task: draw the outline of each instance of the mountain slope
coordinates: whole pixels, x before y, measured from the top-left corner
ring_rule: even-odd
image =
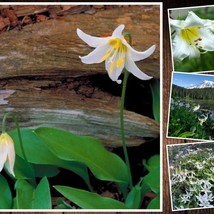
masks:
[[[199,88],[197,89],[210,88],[214,88],[214,81],[212,81],[204,80],[203,82],[195,85],[193,85],[189,87],[186,88],[189,89],[194,89]]]

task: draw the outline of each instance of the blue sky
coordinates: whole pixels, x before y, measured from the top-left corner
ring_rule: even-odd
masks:
[[[187,87],[201,83],[205,80],[212,81],[214,82],[214,75],[201,74],[185,73],[173,72],[173,81],[172,79],[173,84],[183,87]]]

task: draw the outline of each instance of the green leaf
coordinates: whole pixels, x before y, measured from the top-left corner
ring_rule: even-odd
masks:
[[[35,201],[34,199],[32,208],[35,209],[50,209],[52,208],[51,197],[49,185],[48,181],[46,177],[44,177],[40,182],[36,188],[35,193]]]
[[[157,122],[160,122],[160,81],[158,80],[154,80],[154,82],[150,85],[152,94],[152,98],[153,104],[152,102],[153,109],[153,113],[154,117]]]
[[[18,209],[17,198],[15,198],[17,197],[13,198],[13,204],[12,209]]]
[[[34,169],[33,169],[31,164],[27,162],[23,159],[17,155],[16,156],[14,170],[15,175],[16,179],[34,179],[35,177]]]
[[[60,173],[60,169],[59,171],[58,167],[53,166],[49,165],[34,164],[33,167],[35,171],[36,177],[53,177]]]
[[[158,169],[159,168],[160,170],[160,155],[152,155],[154,156],[150,157],[147,163],[145,162],[147,161],[143,160],[143,164],[147,169],[149,171],[153,171]]]
[[[40,182],[36,188],[36,189],[30,184],[27,181],[23,180],[17,180],[17,182],[15,183],[16,195],[16,199],[15,197],[17,209],[51,209],[51,199],[49,185],[48,181],[46,177],[44,177]]]
[[[131,191],[129,193],[125,201],[126,206],[131,209],[138,209],[140,206],[142,202],[142,196],[141,191],[142,191],[140,186],[138,185],[134,187],[133,187]]]
[[[72,207],[61,198],[58,198],[56,202],[56,204],[57,206],[53,208],[58,209],[72,209]]]
[[[195,133],[191,132],[183,132],[185,133],[181,133],[178,137],[184,138],[189,137],[191,137],[195,135]]]
[[[127,209],[127,208],[124,203],[120,202],[110,198],[104,197],[101,196],[95,193],[87,192],[88,191],[73,188],[64,186],[54,186],[54,188],[58,191],[65,197],[74,203],[78,206],[84,209]]]
[[[9,185],[6,179],[0,174],[0,209],[10,209],[12,205],[12,196]]]
[[[147,208],[148,209],[160,209],[160,195],[159,194],[153,199],[152,199]]]
[[[160,192],[160,156],[158,155],[154,155],[148,161],[146,165],[145,161],[143,161],[143,165],[149,170],[149,172],[143,179],[143,183],[147,184],[151,189],[153,192],[158,193]]]
[[[15,184],[16,194],[16,198],[17,208],[20,209],[31,209],[32,207],[34,191],[34,189],[27,181],[23,180],[17,180]]]
[[[53,128],[44,127],[42,128],[35,129],[35,133],[45,142],[48,147],[58,158],[70,161],[77,161],[82,163],[88,166],[94,175],[99,179],[104,180],[108,180],[117,182],[128,183],[129,181],[128,173],[127,168],[125,164],[120,157],[106,150],[102,144],[97,139],[90,137],[78,136],[66,131]]]
[[[62,160],[57,157],[52,153],[41,139],[37,136],[33,130],[34,129],[23,128],[22,130],[21,128],[21,133],[25,154],[26,152],[27,160],[31,163],[35,164],[48,165],[52,165],[64,168],[72,171],[83,178],[88,185],[89,187],[90,185],[87,168],[86,166],[80,163]],[[21,150],[20,147],[17,130],[14,130],[9,132],[10,136],[13,138],[15,146],[16,154],[21,157],[23,158],[23,155]]]

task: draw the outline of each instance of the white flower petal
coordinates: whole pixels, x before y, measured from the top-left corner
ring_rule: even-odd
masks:
[[[118,58],[115,58],[117,59],[111,61],[107,60],[105,62],[105,67],[111,80],[114,81],[118,81],[118,79],[120,75],[121,74],[124,67],[124,63],[122,63],[120,67],[117,67],[117,62],[116,62]]]
[[[83,30],[77,29],[77,33],[80,38],[86,43],[90,46],[92,47],[96,47],[104,43],[108,40],[108,37],[101,38],[99,37],[95,37],[87,34],[82,31]]]
[[[185,20],[183,24],[184,24],[184,27],[185,29],[193,26],[203,26],[203,20],[198,17],[194,12],[190,11],[188,14],[188,15]]]
[[[143,60],[144,59],[149,57],[155,50],[156,46],[154,45],[150,47],[150,48],[145,51],[141,52],[134,50],[129,44],[128,46],[132,60],[135,61]]]
[[[8,157],[5,163],[5,166],[10,174],[11,174],[15,177],[13,169],[14,168],[15,160],[15,153],[14,144],[12,143],[8,143],[7,147],[8,145]]]
[[[114,38],[118,38],[116,37],[121,38],[122,36],[122,32],[125,27],[125,25],[121,24],[123,25],[120,25],[113,31],[112,36]]]
[[[102,60],[102,59],[110,48],[111,48],[108,43],[105,44],[98,47],[87,55],[83,57],[80,57],[81,61],[86,64],[100,63]]]
[[[129,57],[127,53],[126,63],[125,64],[125,68],[131,73],[138,78],[144,80],[148,80],[152,78],[152,77],[147,75],[140,70],[136,65],[132,59],[131,60],[130,55]]]
[[[201,41],[198,41],[198,45],[199,49],[201,46],[201,49],[208,51],[214,51],[214,34],[207,28],[202,28],[204,29],[200,29],[199,31],[201,39]]]
[[[1,172],[4,166],[5,162],[7,158],[7,143],[6,145],[3,141],[3,143],[0,143],[0,172]]]
[[[177,28],[181,28],[181,27],[183,24],[184,20],[178,20],[170,19],[170,25],[173,27]]]
[[[176,35],[173,41],[173,54],[174,60],[182,61],[185,58],[189,56],[191,58],[196,58],[200,57],[200,51],[193,45],[189,45],[188,42],[184,41],[179,35]]]

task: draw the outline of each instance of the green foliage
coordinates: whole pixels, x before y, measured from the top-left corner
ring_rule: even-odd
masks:
[[[46,177],[44,177],[40,182],[36,188],[35,188],[25,180],[17,180],[15,185],[16,193],[16,203],[17,209],[51,209],[52,206],[51,201],[50,190],[48,181]]]
[[[159,80],[155,80],[151,83],[150,88],[151,86],[152,98],[153,104],[152,102],[153,109],[153,113],[154,117],[157,122],[160,122],[160,82]]]
[[[90,186],[87,169],[83,164],[73,161],[66,161],[62,160],[52,153],[44,143],[35,133],[33,129],[23,128],[21,131],[22,139],[25,152],[29,163],[35,164],[39,164],[40,168],[40,173],[37,169],[37,173],[38,171],[40,176],[42,170],[44,176],[49,176],[50,172],[51,171],[47,171],[47,174],[44,174],[45,170],[46,168],[47,170],[47,165],[53,165],[51,166],[61,167],[72,171],[83,178],[88,185]],[[19,146],[18,134],[16,130],[12,130],[14,131],[9,132],[10,136],[14,139],[15,145],[16,154],[22,158],[23,158],[23,155],[21,150]],[[21,167],[24,171],[25,166]],[[43,167],[44,165],[44,169],[42,169]]]
[[[27,162],[23,159],[17,155],[16,156],[14,170],[15,175],[16,179],[34,179],[35,177],[35,173],[33,168],[31,164]]]
[[[6,179],[0,174],[0,209],[10,209],[12,206],[12,196],[9,185]]]
[[[69,132],[62,130],[52,128],[42,127],[44,128],[39,128],[34,131],[44,142],[49,149],[54,154],[59,158],[63,160],[72,161],[76,161],[85,164],[92,172],[96,177],[102,180],[106,180],[118,182],[127,183],[127,185],[129,181],[128,175],[127,168],[124,162],[119,157],[112,153],[107,151],[103,146],[100,141],[95,138],[75,135]]]
[[[34,189],[32,185],[27,182],[28,181],[23,180],[19,179],[21,180],[17,180],[15,185],[16,193],[16,199],[17,209],[32,209],[32,205]]]
[[[56,202],[56,207],[53,208],[57,209],[72,209],[72,207],[61,198],[58,198]]]
[[[145,176],[144,176],[143,180],[144,184],[148,185],[153,192],[156,193],[157,196],[152,200],[148,206],[148,209],[159,209],[160,207],[160,156],[158,155],[154,155],[149,159],[147,163],[146,163],[144,159],[143,164],[149,171],[149,173]]]
[[[196,58],[192,59],[186,58],[180,62],[175,62],[174,66],[174,70],[182,72],[190,72],[205,71],[209,71],[214,69],[214,62],[213,58],[214,56],[214,52],[208,52],[204,54],[201,54],[200,58]]]
[[[159,209],[160,207],[160,194],[158,194],[157,197],[156,197],[153,199],[152,200],[149,204],[147,208],[148,209]]]
[[[172,197],[173,207],[174,210],[194,208],[200,208],[212,206],[214,205],[213,201],[214,195],[214,157],[214,143],[198,143],[196,144],[192,144],[172,146],[168,146],[168,153],[170,174],[171,186]]]
[[[32,209],[51,209],[52,207],[50,191],[50,189],[48,181],[46,177],[44,177],[40,182],[36,188],[35,190],[34,197],[35,197]]]
[[[128,170],[126,165],[121,158],[113,153],[106,150],[100,141],[95,138],[91,137],[75,135],[67,131],[53,128],[42,127],[35,129],[29,129],[25,128],[20,130],[22,138],[24,150],[28,161],[23,159],[22,151],[19,146],[18,134],[15,129],[9,133],[14,140],[16,155],[16,160],[14,170],[16,176],[15,187],[16,195],[13,199],[8,185],[6,180],[0,176],[0,190],[3,192],[4,200],[0,200],[0,208],[27,209],[52,209],[50,189],[47,177],[52,177],[57,175],[60,171],[61,167],[74,172],[82,177],[88,185],[90,190],[92,190],[90,185],[88,172],[87,168],[89,168],[96,178],[106,181],[115,181],[119,189],[124,193],[125,203],[109,198],[100,196],[96,193],[70,187],[62,186],[55,186],[55,189],[82,209],[138,209],[140,208],[145,195],[148,191],[154,191],[157,195],[156,200],[153,200],[149,206],[156,210],[159,194],[158,190],[159,176],[160,171],[157,170],[159,158],[158,156],[154,156],[144,163],[149,173],[143,178],[129,191],[127,187],[129,182]],[[72,207],[64,201],[59,199],[55,208],[60,209],[72,209]],[[36,183],[38,177],[43,177],[37,186]]]
[[[143,200],[141,199],[143,199],[142,192],[142,188],[140,183],[136,185],[136,186],[132,188],[125,201],[126,206],[130,209],[138,209],[140,206]]]
[[[168,132],[168,136],[175,137],[186,138],[205,139],[209,139],[213,138],[214,128],[214,121],[209,117],[210,113],[208,110],[200,110],[194,111],[193,105],[192,103],[190,104],[186,102],[182,102],[181,100],[177,99],[173,99],[173,103],[171,103],[169,121]],[[201,117],[206,118],[203,123],[200,120]]]
[[[63,186],[55,186],[54,188],[58,191],[65,197],[77,205],[81,208],[86,209],[127,209],[127,208],[124,203],[123,203],[107,197],[103,197],[95,193],[87,192],[87,191],[69,187]]]
[[[160,207],[160,156],[158,155],[153,155],[147,162],[143,159],[143,164],[145,168],[150,172],[140,180],[137,185],[133,187],[126,198],[125,202],[126,206],[130,209],[139,209],[141,205],[145,195],[148,191],[153,191],[157,196],[150,202],[152,203],[148,205],[147,209],[159,209]]]
[[[143,164],[149,171],[149,172],[143,179],[144,183],[146,183],[150,188],[153,192],[158,193],[160,192],[160,156],[158,155],[154,155],[149,159],[147,163],[146,163],[144,159]]]

